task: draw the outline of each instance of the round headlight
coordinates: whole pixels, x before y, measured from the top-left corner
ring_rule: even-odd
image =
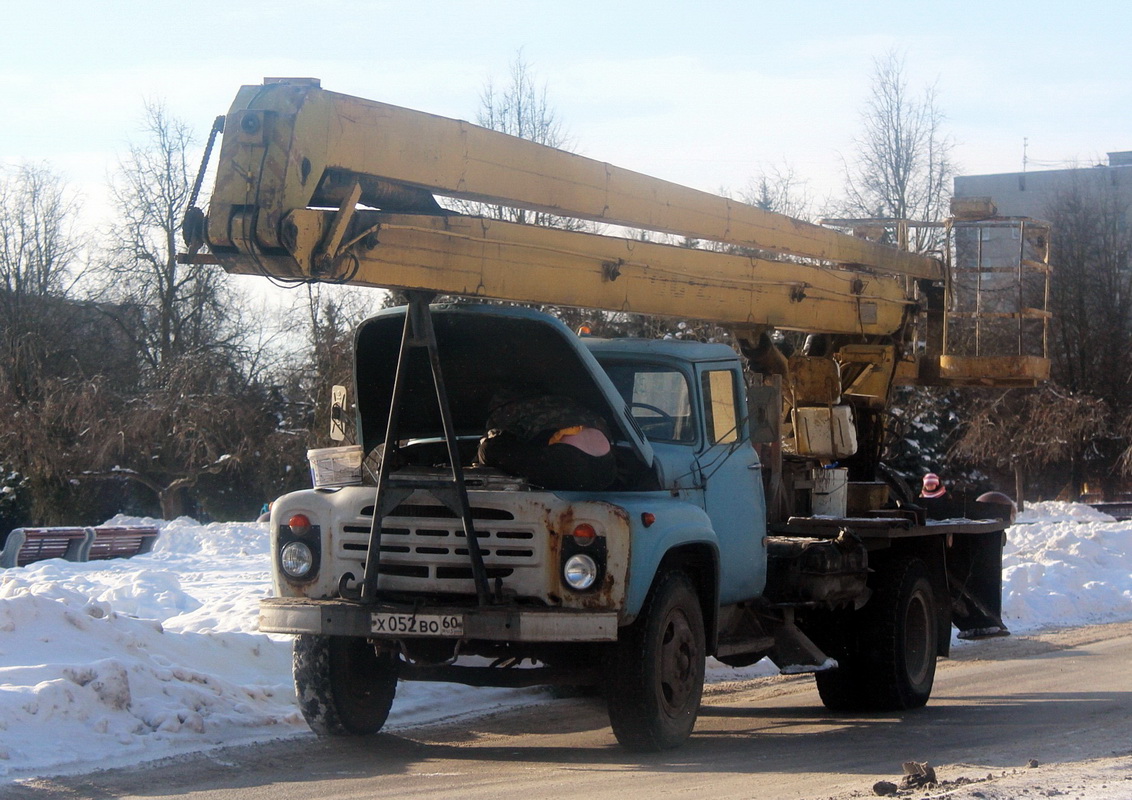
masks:
[[[313,565],[313,556],[311,550],[304,542],[290,542],[281,549],[280,560],[283,571],[290,577],[301,578],[309,573]]]
[[[593,585],[597,577],[598,571],[596,563],[589,555],[577,554],[570,557],[565,563],[563,572],[565,582],[574,590],[585,590]]]

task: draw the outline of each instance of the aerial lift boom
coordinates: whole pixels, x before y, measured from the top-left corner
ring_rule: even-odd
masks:
[[[907,343],[913,325],[949,276],[942,260],[902,250],[459,121],[326,91],[313,79],[269,79],[261,86],[243,86],[227,116],[216,184],[207,217],[193,209],[185,226],[191,252],[206,244],[212,258],[229,271],[297,281],[316,280],[712,321],[733,331],[739,341],[751,343],[770,327],[842,335],[864,342]],[[688,248],[574,230],[561,230],[451,213],[437,203],[436,196],[536,211],[603,225],[645,230],[711,243],[714,249]],[[1049,362],[1017,353],[1018,359],[987,361],[978,382],[1017,385],[1044,378]],[[938,358],[943,355],[938,324],[925,352],[899,346],[905,375],[941,380]],[[928,369],[910,362],[931,360]]]

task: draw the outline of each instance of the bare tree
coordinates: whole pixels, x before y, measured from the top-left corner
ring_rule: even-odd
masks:
[[[861,131],[854,139],[852,155],[843,160],[845,195],[837,214],[852,219],[870,219],[937,223],[948,214],[953,172],[953,140],[944,130],[944,116],[937,103],[937,88],[930,86],[917,95],[908,86],[904,58],[894,51],[874,60],[869,93],[861,112]],[[954,401],[948,393],[932,387],[917,387],[901,392],[904,412],[888,422],[892,432],[905,436],[902,453],[891,447],[888,456],[905,472],[946,471],[959,476],[960,469],[950,469],[942,460],[954,420]],[[942,250],[943,243],[942,228],[891,226],[857,229],[866,235],[922,253]]]
[[[800,178],[792,166],[784,163],[780,166],[768,166],[749,179],[747,187],[738,194],[738,200],[762,210],[782,214],[799,219],[809,219],[812,215],[812,200],[804,180]],[[798,260],[794,257],[772,251],[715,241],[699,241],[686,238],[681,246],[701,248],[714,251],[770,260],[787,261]],[[728,190],[722,189],[719,194],[726,197],[732,196]]]
[[[23,164],[0,173],[0,347],[0,374],[17,396],[26,400],[31,394],[43,364],[54,348],[67,343],[67,337],[61,334],[67,320],[53,319],[48,307],[50,299],[66,296],[78,272],[76,263],[82,243],[73,228],[79,204],[67,191],[63,180],[45,165]]]
[[[571,149],[572,141],[549,99],[548,84],[539,82],[535,71],[520,50],[510,64],[508,82],[502,87],[497,87],[493,80],[488,79],[480,94],[480,107],[476,119],[477,124],[492,130],[558,149]],[[525,223],[574,230],[584,230],[593,227],[584,221],[543,212],[496,205],[473,203],[460,203],[460,209],[465,212],[513,222]]]
[[[509,83],[499,90],[491,78],[486,82],[480,94],[481,107],[477,115],[477,124],[490,129],[555,148],[567,148],[570,143],[562,123],[548,100],[548,86],[545,82],[539,85],[534,71],[520,49],[509,65]]]
[[[107,294],[115,303],[106,310],[126,335],[131,336],[145,362],[155,371],[181,357],[206,350],[236,346],[239,335],[227,323],[236,304],[220,270],[210,267],[181,265],[177,261],[179,230],[193,182],[193,138],[188,125],[169,114],[161,103],[148,103],[145,107],[143,142],[131,145],[110,185],[111,197],[118,210],[118,219],[109,233],[110,249],[103,268],[108,277]]]
[[[91,301],[70,296],[81,242],[70,233],[75,207],[61,181],[45,167],[25,166],[0,176],[0,472],[0,517],[17,524],[92,523],[123,509],[150,514],[156,504],[167,517],[194,510],[247,517],[265,499],[302,483],[304,439],[281,425],[281,390],[269,383],[271,345],[260,324],[249,324],[218,269],[180,266],[176,260],[178,227],[191,184],[190,131],[157,104],[146,107],[146,140],[130,148],[111,189],[119,214],[99,269],[105,285]]]
[[[167,520],[192,510],[187,492],[207,476],[223,473],[229,488],[238,492],[255,484],[256,459],[276,446],[271,440],[277,428],[269,392],[262,386],[245,387],[243,378],[222,360],[185,359],[167,373],[160,387],[139,393],[104,376],[46,379],[39,399],[23,408],[4,442],[23,451],[33,494],[33,513],[37,521],[80,522],[92,521],[80,501],[106,494],[112,505],[100,513],[115,513],[134,495],[126,486],[140,487],[147,496],[137,504],[148,512],[155,502]],[[196,509],[221,505],[215,498],[197,497]],[[246,516],[259,505],[254,496],[239,510]]]
[[[805,181],[799,177],[795,169],[789,163],[784,165],[767,167],[751,178],[745,190],[740,193],[740,198],[743,202],[761,209],[783,214],[799,219],[808,220],[812,218],[813,201]]]
[[[5,397],[5,416],[11,420],[0,435],[5,451],[19,454],[19,468],[26,479],[24,509],[28,520],[40,524],[63,523],[74,510],[74,504],[69,501],[72,485],[68,483],[67,472],[79,450],[77,436],[83,429],[80,420],[109,418],[101,390],[102,380],[44,375],[38,379],[35,396],[27,401],[15,400],[0,387],[0,391]]]
[[[143,140],[130,146],[110,184],[119,215],[108,235],[109,245],[102,265],[105,287],[99,308],[131,343],[142,367],[137,385],[103,384],[109,408],[87,420],[73,452],[85,459],[67,464],[71,476],[110,478],[146,487],[158,497],[164,516],[182,513],[189,498],[187,492],[207,477],[222,471],[230,483],[248,483],[251,477],[241,473],[246,461],[263,456],[278,421],[271,407],[274,399],[265,378],[263,325],[252,324],[244,315],[241,299],[230,289],[223,272],[213,267],[178,264],[179,228],[193,183],[193,137],[188,126],[168,113],[162,104],[150,103],[145,107]]]
[[[1055,265],[1050,284],[1050,308],[1054,315],[1050,338],[1051,372],[1054,379],[1074,393],[1095,397],[1109,408],[1112,418],[1104,429],[1096,431],[1089,447],[1094,455],[1090,480],[1099,480],[1109,494],[1119,474],[1132,474],[1132,382],[1128,367],[1132,356],[1132,203],[1121,187],[1086,172],[1074,174],[1049,202],[1045,212],[1054,229],[1050,261]]]
[[[0,277],[5,291],[4,303],[28,296],[64,295],[69,284],[80,242],[72,230],[79,204],[67,191],[63,179],[44,165],[26,163],[0,172]],[[5,311],[13,307],[5,304]]]
[[[33,521],[43,506],[36,499],[44,482],[34,466],[40,450],[45,446],[41,433],[34,414],[57,375],[74,370],[76,332],[82,320],[69,310],[68,294],[81,271],[77,263],[83,243],[73,228],[79,205],[61,178],[46,165],[26,163],[0,170],[0,531]]]
[[[329,446],[331,387],[336,384],[349,386],[352,382],[353,356],[353,332],[360,323],[375,310],[368,301],[370,296],[365,293],[343,291],[341,287],[323,286],[312,286],[308,288],[307,309],[309,316],[307,357],[297,372],[292,394],[300,399],[300,406],[308,433],[308,442],[311,447]],[[386,296],[387,307],[396,303],[397,298],[392,293]],[[347,415],[347,434],[353,418]]]
[[[1057,267],[1052,274],[1050,303],[1054,316],[1051,354],[1055,378],[1073,392],[1092,392],[1116,408],[1128,408],[1132,403],[1128,366],[1132,353],[1132,203],[1119,188],[1107,181],[1073,180],[1054,196],[1046,210],[1055,231],[1050,261]]]
[[[1083,483],[1084,460],[1092,442],[1104,435],[1110,420],[1109,410],[1102,400],[1087,394],[1074,394],[1054,384],[1047,384],[1037,390],[1011,390],[991,393],[976,400],[967,410],[962,433],[951,449],[951,456],[962,462],[994,466],[1014,472],[1016,501],[1022,508],[1027,473],[1066,461],[1071,465],[1070,478],[1075,494],[1079,494]]]
[[[249,416],[259,410],[243,392],[237,391],[244,381],[222,359],[181,359],[174,368],[168,369],[160,386],[137,395],[124,395],[105,385],[104,391],[114,395],[112,402],[121,412],[106,420],[94,414],[83,420],[84,428],[77,438],[86,444],[87,464],[103,466],[73,471],[73,477],[112,478],[136,482],[156,494],[164,518],[171,519],[185,512],[185,490],[192,488],[205,475],[230,469],[255,448],[252,437],[262,426],[249,426]]]
[[[931,85],[918,97],[912,96],[907,84],[904,59],[893,51],[875,60],[870,94],[862,114],[862,132],[854,141],[854,158],[845,164],[846,216],[936,222],[947,216],[954,166],[953,159],[954,141],[944,130],[944,116],[937,103],[937,90]],[[939,248],[938,232],[929,228],[914,228],[909,246],[921,252]]]

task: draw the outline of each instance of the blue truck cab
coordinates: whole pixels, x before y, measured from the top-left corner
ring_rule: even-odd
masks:
[[[632,575],[654,576],[666,553],[698,542],[711,548],[717,571],[715,578],[719,604],[730,604],[760,596],[766,581],[766,509],[760,461],[750,439],[744,379],[738,355],[727,345],[676,340],[625,339],[582,340],[612,381],[633,424],[644,433],[654,452],[654,466],[668,506],[689,505],[680,523],[673,521],[634,537]],[[638,611],[651,582],[641,579],[630,585],[629,609]]]

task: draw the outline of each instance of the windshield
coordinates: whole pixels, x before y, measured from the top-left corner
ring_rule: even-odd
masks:
[[[602,365],[629,408],[631,415],[647,438],[653,441],[692,443],[695,439],[688,381],[682,372],[670,367],[648,364],[617,362],[606,362]]]

